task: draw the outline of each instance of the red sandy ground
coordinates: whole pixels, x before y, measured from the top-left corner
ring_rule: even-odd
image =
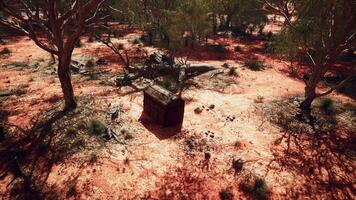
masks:
[[[101,84],[97,81],[74,79],[73,83],[76,96],[93,95],[97,98],[98,103],[123,103],[126,117],[136,129],[132,143],[128,146],[130,160],[129,164],[124,163],[125,157],[121,153],[122,147],[118,144],[112,145],[110,153],[104,151],[99,157],[99,164],[81,166],[80,154],[62,164],[53,167],[46,183],[47,185],[55,188],[58,195],[65,199],[68,188],[62,188],[71,177],[77,177],[77,192],[76,199],[137,199],[141,197],[152,198],[160,198],[162,192],[169,196],[174,193],[178,183],[182,183],[186,189],[202,195],[195,195],[196,199],[219,199],[219,190],[231,186],[236,199],[242,199],[249,198],[238,190],[237,178],[231,171],[231,158],[236,155],[246,161],[244,168],[253,172],[265,178],[272,192],[272,199],[283,199],[290,198],[290,188],[298,188],[302,186],[306,180],[298,174],[281,169],[278,165],[271,163],[274,157],[272,150],[275,146],[274,142],[280,135],[280,130],[263,119],[263,115],[258,110],[255,101],[259,95],[263,97],[263,104],[268,104],[272,101],[287,96],[303,94],[304,84],[301,80],[290,78],[286,72],[288,68],[287,62],[281,61],[259,52],[255,49],[262,46],[260,41],[245,42],[221,37],[213,38],[210,42],[226,44],[230,53],[222,60],[216,60],[213,53],[204,52],[200,49],[196,49],[191,59],[191,63],[202,63],[219,67],[225,62],[237,67],[238,76],[232,78],[235,83],[230,84],[221,91],[202,88],[190,88],[183,93],[183,97],[190,100],[186,105],[184,120],[181,133],[182,137],[199,134],[209,130],[215,133],[217,148],[212,151],[211,169],[207,171],[196,168],[203,159],[203,155],[190,159],[182,160],[183,152],[181,145],[177,143],[175,139],[160,139],[153,132],[161,133],[166,131],[155,126],[143,125],[140,121],[142,110],[142,93],[135,93],[123,96],[125,89]],[[19,97],[12,97],[4,101],[4,109],[9,111],[8,123],[25,128],[31,126],[31,119],[56,102],[60,101],[62,96],[58,79],[53,75],[47,75],[39,70],[8,68],[3,67],[0,71],[0,89],[15,88],[25,83],[26,95]],[[23,37],[18,37],[8,44],[0,47],[9,47],[12,51],[11,56],[0,60],[2,65],[8,64],[15,61],[20,62],[25,62],[42,59],[49,59],[49,55],[35,46],[33,42]],[[109,69],[114,74],[121,72],[122,68],[117,59],[108,48],[98,43],[85,43],[84,47],[75,50],[74,57],[83,56],[92,57],[96,59],[103,57],[109,60],[109,65],[102,68]],[[240,67],[242,62],[251,58],[255,58],[264,62],[269,67],[262,71],[251,71]],[[6,186],[11,177],[0,181],[0,193],[3,199],[10,198]],[[127,41],[137,37],[136,33],[126,35],[121,41],[129,50],[133,45]],[[216,108],[205,110],[199,115],[194,113],[195,107],[203,105],[208,106],[213,103]],[[310,195],[307,188],[300,188],[300,198],[306,198]],[[353,101],[346,97],[333,94],[332,97],[347,102]],[[223,119],[228,115],[234,115],[237,119],[231,123]],[[237,44],[243,48],[241,53],[232,51]],[[236,141],[242,142],[242,147],[237,149],[233,146]],[[191,178],[186,180],[185,173]],[[326,196],[320,195],[321,200]],[[151,47],[147,51],[154,51]]]

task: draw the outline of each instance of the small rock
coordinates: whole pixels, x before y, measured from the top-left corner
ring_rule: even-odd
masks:
[[[203,108],[199,107],[198,106],[195,110],[194,108],[194,112],[197,114],[199,114],[203,112]]]
[[[240,172],[243,168],[243,160],[239,158],[237,159],[233,159],[232,164],[233,169],[237,172]]]
[[[215,107],[214,103],[213,105],[212,103],[209,107],[209,109],[214,109]]]

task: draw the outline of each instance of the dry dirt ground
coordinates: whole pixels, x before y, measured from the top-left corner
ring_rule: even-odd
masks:
[[[162,128],[151,123],[149,119],[142,115],[143,105],[143,93],[130,87],[117,87],[111,84],[110,79],[122,71],[122,67],[109,49],[97,42],[87,43],[83,37],[83,47],[75,49],[73,58],[84,62],[90,58],[96,60],[103,57],[110,62],[104,66],[94,66],[93,70],[104,72],[95,76],[73,75],[74,90],[79,103],[78,109],[70,113],[61,113],[62,100],[59,82],[53,71],[54,65],[49,64],[50,55],[35,46],[33,42],[23,37],[15,37],[0,48],[8,47],[13,54],[1,58],[0,89],[18,89],[18,95],[1,98],[2,118],[10,130],[0,149],[1,161],[0,199],[20,198],[30,191],[47,199],[219,199],[222,190],[227,189],[233,194],[233,199],[251,199],[251,194],[243,193],[239,186],[245,177],[251,174],[265,179],[272,199],[355,199],[354,144],[355,113],[347,109],[355,103],[353,99],[336,93],[330,96],[340,107],[334,117],[334,130],[338,127],[352,127],[343,131],[305,131],[300,128],[289,130],[292,123],[307,125],[302,121],[296,121],[293,114],[297,114],[297,98],[303,95],[304,81],[288,76],[288,63],[261,52],[262,41],[245,41],[223,37],[212,38],[209,42],[227,44],[228,55],[216,58],[214,53],[197,50],[191,54],[190,63],[202,63],[222,69],[225,62],[236,69],[237,75],[229,76],[227,72],[213,76],[214,71],[193,78],[183,93],[186,104],[182,127]],[[119,141],[104,139],[89,133],[87,125],[91,119],[100,120],[120,135]],[[265,63],[266,69],[259,71],[252,71],[242,65],[247,59],[257,59]],[[121,105],[121,121],[113,122],[109,120],[107,113],[115,105]],[[134,49],[135,45],[129,42],[139,35],[131,33],[120,39],[127,49]],[[12,162],[18,163],[27,179],[14,179]],[[329,123],[328,118],[320,114],[317,101],[313,107],[318,122]],[[235,171],[232,167],[233,159],[241,158],[244,162],[242,171]],[[206,152],[212,154],[207,166],[204,156]],[[235,45],[241,46],[242,52],[234,52]],[[193,111],[198,107],[204,108],[199,115]],[[148,52],[155,49],[146,47]]]

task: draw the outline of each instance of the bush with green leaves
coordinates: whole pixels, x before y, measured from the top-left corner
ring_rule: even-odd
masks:
[[[326,115],[331,115],[335,113],[336,109],[334,103],[334,101],[332,99],[328,98],[321,100],[320,107],[323,113],[328,114]]]
[[[93,68],[95,65],[94,61],[91,57],[90,59],[86,61],[85,67],[89,68]]]
[[[133,139],[133,137],[131,133],[126,129],[121,129],[120,131],[123,136],[125,140],[129,140]]]
[[[177,90],[177,86],[175,81],[173,77],[167,76],[165,77],[164,77],[161,83],[161,86],[166,89],[172,92],[175,92]]]
[[[95,119],[94,119],[90,120],[90,121],[88,125],[88,129],[91,134],[100,135],[105,134],[107,130],[107,128],[105,124],[99,120]]]
[[[245,66],[254,71],[259,71],[264,69],[265,67],[265,66],[261,61],[255,60],[250,60],[246,62],[245,65]]]
[[[231,67],[230,69],[229,67],[228,75],[231,76],[237,76],[237,74],[236,67]]]
[[[269,189],[267,186],[265,179],[251,175],[246,175],[243,180],[240,184],[240,189],[244,192],[249,194],[252,195],[253,198],[257,200],[262,200],[267,199],[270,193]]]
[[[240,46],[236,46],[234,49],[235,52],[242,52],[242,48]]]
[[[141,40],[137,38],[133,40],[132,43],[135,44],[140,44],[141,42]]]

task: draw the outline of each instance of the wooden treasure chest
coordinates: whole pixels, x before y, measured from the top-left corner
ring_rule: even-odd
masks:
[[[144,113],[149,116],[152,120],[161,125],[165,127],[173,126],[175,125],[182,124],[183,120],[185,103],[184,100],[179,97],[171,92],[162,87],[157,85],[154,85],[147,88],[144,92]]]

